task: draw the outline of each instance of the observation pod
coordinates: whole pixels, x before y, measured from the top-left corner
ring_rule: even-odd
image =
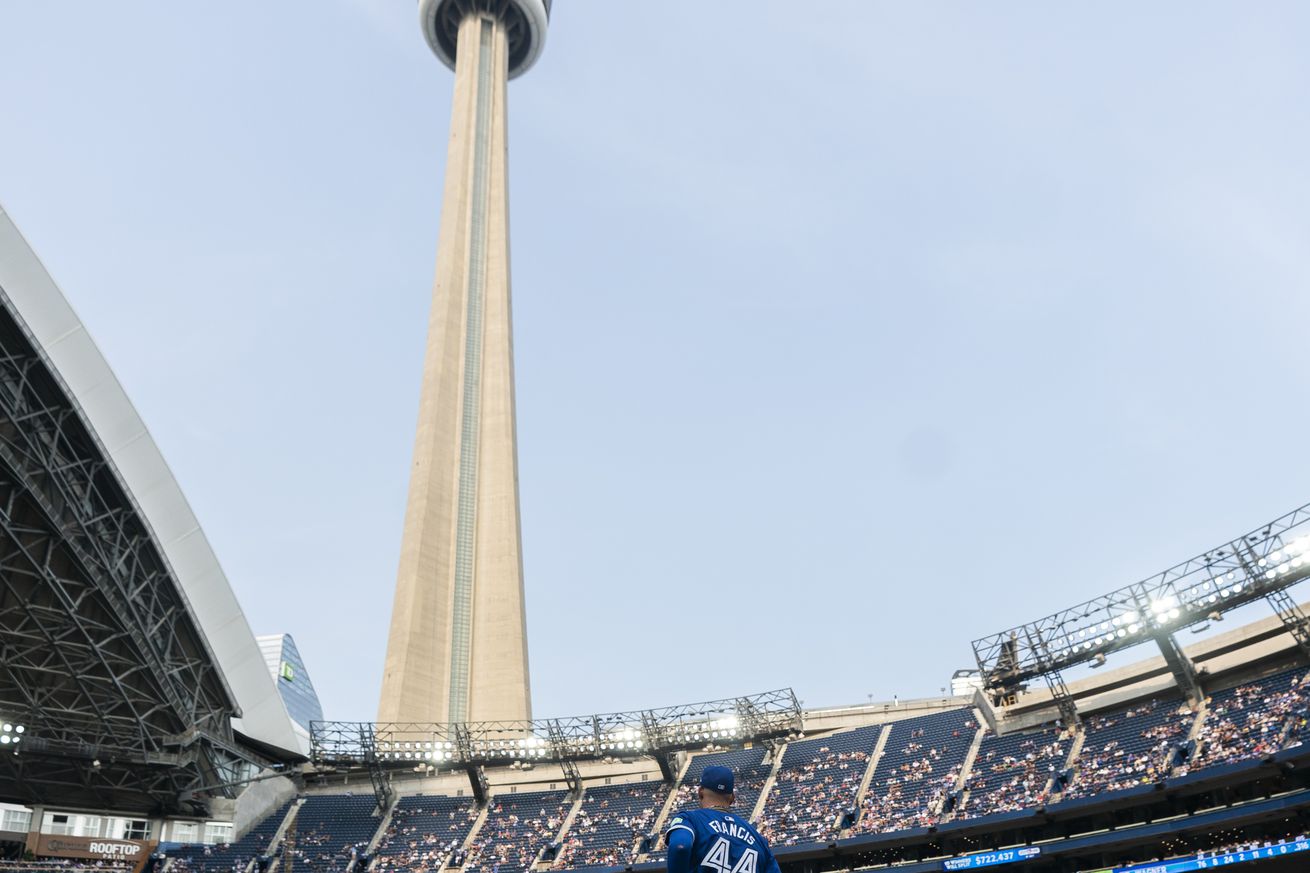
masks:
[[[493,16],[503,24],[508,44],[508,78],[513,79],[530,69],[538,59],[544,46],[552,0],[419,0],[420,23],[428,45],[448,68],[455,70],[459,28],[468,15],[480,12]]]

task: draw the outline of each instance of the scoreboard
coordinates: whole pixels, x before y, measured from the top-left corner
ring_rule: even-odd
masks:
[[[1227,867],[1236,864],[1310,852],[1310,839],[1302,838],[1292,841],[1273,845],[1234,850],[1220,854],[1208,854],[1204,857],[1192,857],[1095,870],[1088,873],[1189,873]],[[973,870],[1021,862],[1037,857],[1042,853],[1040,847],[1033,846],[971,854],[942,861],[944,871]],[[1306,869],[1310,870],[1310,854],[1306,854]]]
[[[1310,852],[1310,840],[1299,839],[1294,841],[1274,845],[1236,850],[1218,855],[1208,855],[1204,858],[1198,857],[1186,858],[1114,868],[1099,873],[1187,873],[1225,867],[1235,864]],[[1310,866],[1310,856],[1305,863]]]

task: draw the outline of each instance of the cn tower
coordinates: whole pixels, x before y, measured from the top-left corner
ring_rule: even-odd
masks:
[[[541,54],[548,27],[550,0],[419,0],[420,24],[430,47],[455,76],[442,210],[417,430],[378,717],[379,722],[440,722],[528,720],[531,712],[518,494],[509,256],[507,164],[507,81],[529,70]]]

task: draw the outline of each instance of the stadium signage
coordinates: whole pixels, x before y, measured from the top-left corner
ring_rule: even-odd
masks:
[[[1112,873],[1187,873],[1227,866],[1237,863],[1260,860],[1305,852],[1310,852],[1310,840],[1300,839],[1293,842],[1238,850],[1219,855],[1212,855],[1202,858],[1186,858],[1160,862],[1153,862],[1131,866],[1114,868]]]
[[[1041,849],[1035,846],[1016,849],[1011,849],[994,852],[973,854],[943,861],[943,869],[948,871],[976,869],[1025,861],[1040,855]]]
[[[40,834],[34,852],[38,855],[62,858],[135,861],[149,855],[155,844],[151,842],[121,839],[110,839]]]

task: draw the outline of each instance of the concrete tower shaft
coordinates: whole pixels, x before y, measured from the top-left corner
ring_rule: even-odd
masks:
[[[538,55],[545,32],[546,6],[541,0],[422,0],[421,21],[432,47],[456,72],[435,280],[418,424],[378,720],[382,722],[437,722],[527,720],[531,715],[518,498],[509,265],[506,86],[509,76],[526,69]]]

